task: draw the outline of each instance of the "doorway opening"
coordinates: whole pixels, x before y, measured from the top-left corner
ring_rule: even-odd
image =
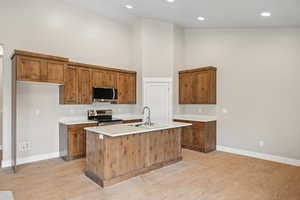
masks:
[[[172,121],[172,78],[144,78],[143,81],[143,105],[149,107],[151,111],[151,120],[155,123],[168,123]]]

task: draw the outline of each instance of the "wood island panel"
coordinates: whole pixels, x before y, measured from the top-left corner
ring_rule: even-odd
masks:
[[[181,128],[174,129],[171,129],[159,131],[115,137],[103,136],[103,140],[99,138],[99,134],[91,132],[87,132],[86,161],[86,169],[85,174],[102,187],[106,187],[133,177],[178,161],[182,160],[181,139]]]

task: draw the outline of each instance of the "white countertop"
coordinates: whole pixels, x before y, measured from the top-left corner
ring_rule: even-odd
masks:
[[[81,116],[79,117],[71,117],[63,118],[59,120],[59,123],[66,125],[72,125],[87,124],[98,123],[95,121],[91,120],[87,120],[85,117]],[[127,114],[120,114],[118,115],[113,115],[113,118],[117,119],[126,120],[136,120],[143,119],[143,115]]]
[[[186,123],[172,122],[168,124],[157,124],[150,128],[137,127],[133,126],[129,126],[129,125],[130,124],[122,124],[106,126],[90,127],[84,129],[86,130],[95,133],[99,134],[113,137],[129,135],[133,134],[137,134],[155,131],[170,129],[183,127],[190,126],[193,124]],[[131,125],[138,124],[136,123],[132,123]]]
[[[113,119],[114,118],[125,120],[136,120],[143,119],[143,115],[131,114],[116,114],[118,115],[113,115]]]
[[[216,116],[204,115],[174,115],[173,119],[182,120],[192,121],[205,122],[216,121],[217,119],[217,117]]]
[[[72,120],[68,119],[70,120],[60,120],[59,123],[66,125],[75,125],[86,124],[90,124],[97,123],[97,121],[89,120]]]

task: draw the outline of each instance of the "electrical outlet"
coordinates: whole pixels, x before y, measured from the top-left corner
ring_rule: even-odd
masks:
[[[31,142],[27,141],[25,141],[20,143],[19,144],[19,151],[22,152],[26,152],[31,151],[32,147]]]
[[[262,147],[264,146],[264,141],[259,141],[259,146]]]
[[[224,114],[228,114],[228,110],[226,108],[222,108],[222,113]]]
[[[36,116],[39,116],[40,114],[40,110],[38,109],[37,108],[35,112]]]

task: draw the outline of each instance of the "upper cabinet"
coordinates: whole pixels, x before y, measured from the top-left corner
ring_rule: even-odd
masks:
[[[61,84],[60,89],[60,104],[92,104],[92,88],[114,88],[118,90],[119,97],[118,104],[136,104],[136,72],[132,71],[110,68],[73,62],[71,62],[66,58],[35,53],[25,51],[15,50],[12,60],[17,72],[16,76],[18,81],[25,81],[44,82]]]
[[[92,71],[92,87],[97,88],[117,88],[118,72],[110,71],[106,70],[94,69]]]
[[[91,72],[92,70],[88,68],[78,68],[78,104],[92,104],[92,95],[91,78]]]
[[[136,73],[119,73],[118,82],[118,104],[136,104]]]
[[[191,73],[181,73],[183,74],[179,74],[179,100],[180,104],[191,104],[192,102],[192,78],[193,74]]]
[[[180,71],[179,74],[179,103],[182,104],[216,104],[216,75],[217,69],[214,67],[202,67],[204,68],[200,68],[189,70]]]
[[[78,96],[78,70],[76,67],[70,66],[66,66],[64,70],[64,86],[61,86],[60,89],[60,104],[75,104],[79,103]]]
[[[63,84],[64,82],[64,67],[67,65],[68,59],[66,58],[52,56],[48,56],[43,54],[39,54],[22,51],[16,51],[12,59],[16,60],[15,61],[17,74],[17,80],[23,81],[45,82]]]

